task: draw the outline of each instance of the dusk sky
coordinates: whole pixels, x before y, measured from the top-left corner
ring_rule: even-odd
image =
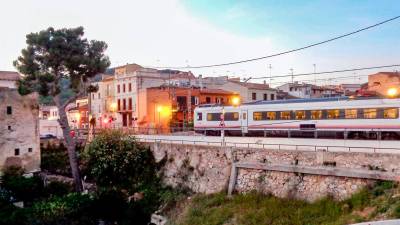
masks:
[[[56,28],[84,26],[87,38],[102,40],[109,44],[107,52],[114,67],[128,63],[137,63],[144,66],[192,66],[222,63],[267,55],[300,47],[358,29],[400,15],[400,5],[398,0],[363,0],[348,0],[272,1],[230,1],[226,0],[180,1],[176,0],[144,1],[101,0],[85,1],[73,0],[65,1],[43,0],[38,1],[28,0],[3,0],[0,10],[0,26],[3,31],[0,37],[0,70],[13,70],[12,61],[16,59],[25,45],[25,34],[32,32],[36,32],[51,26]],[[287,55],[239,65],[204,69],[190,69],[195,75],[214,76],[223,75],[249,77],[269,76],[268,64],[272,64],[272,75],[286,75],[292,67],[295,73],[312,72],[314,63],[318,71],[396,64],[400,64],[400,19],[352,36],[310,49]],[[376,70],[353,73],[322,75],[317,78],[360,75],[376,72]],[[358,82],[366,80],[365,76],[361,80],[355,79],[339,80],[335,82]],[[313,77],[298,77],[298,81],[313,79]],[[400,69],[396,67],[383,70],[391,71]],[[284,81],[276,78],[273,83]],[[320,81],[324,84],[334,81]]]

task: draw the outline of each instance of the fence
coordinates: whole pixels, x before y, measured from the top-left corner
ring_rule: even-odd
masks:
[[[284,150],[307,151],[315,151],[338,152],[360,152],[383,153],[400,153],[400,148],[393,147],[381,147],[359,146],[346,146],[324,145],[299,145],[279,143],[279,144],[268,143],[246,142],[213,141],[195,140],[172,139],[152,138],[147,138],[137,137],[138,141],[143,142],[147,142],[177,144],[199,145],[208,146],[214,146],[242,148],[247,148],[267,150]]]

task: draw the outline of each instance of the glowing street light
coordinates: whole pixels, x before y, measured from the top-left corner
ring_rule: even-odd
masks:
[[[160,113],[162,112],[163,108],[163,107],[159,105],[158,107],[157,105],[157,112]]]
[[[389,88],[387,92],[387,95],[390,97],[396,97],[398,94],[398,89],[393,87],[394,88]]]
[[[113,112],[115,112],[117,108],[117,103],[116,102],[112,102],[110,105],[110,110]]]
[[[240,98],[238,97],[233,97],[232,99],[232,103],[234,106],[238,106],[240,103]]]

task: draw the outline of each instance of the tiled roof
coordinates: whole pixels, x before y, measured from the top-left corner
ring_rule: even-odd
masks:
[[[257,89],[261,90],[272,89],[268,86],[270,85],[259,83],[242,82],[234,80],[228,80],[231,82],[236,83],[240,85],[244,86],[250,89]]]
[[[21,75],[19,73],[11,71],[0,71],[0,80],[5,80],[16,81],[20,79],[21,77]]]

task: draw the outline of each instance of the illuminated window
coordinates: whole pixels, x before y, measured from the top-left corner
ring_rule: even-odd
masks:
[[[207,121],[220,121],[221,119],[221,113],[207,113]]]
[[[227,121],[235,121],[239,120],[239,113],[237,112],[226,112],[224,115],[224,120]]]
[[[398,118],[398,109],[396,108],[388,108],[384,109],[384,118],[387,119],[394,119]]]
[[[276,118],[276,112],[269,112],[265,113],[267,114],[267,120],[275,120]]]
[[[375,119],[377,116],[377,109],[364,109],[364,118],[367,119]]]
[[[262,120],[262,112],[253,112],[253,120],[257,121]]]
[[[295,111],[295,116],[296,120],[302,120],[306,119],[306,116],[305,111]]]
[[[311,113],[311,119],[322,119],[322,110],[312,110]]]
[[[283,120],[290,120],[291,118],[291,111],[284,111],[280,113],[280,118]]]
[[[327,110],[327,118],[330,119],[339,119],[340,117],[340,110],[338,109],[333,109],[331,110]]]
[[[353,119],[357,118],[357,109],[346,109],[345,112],[345,118],[348,119]]]

